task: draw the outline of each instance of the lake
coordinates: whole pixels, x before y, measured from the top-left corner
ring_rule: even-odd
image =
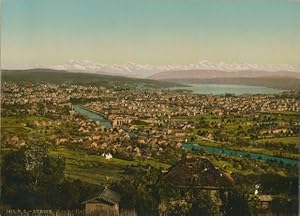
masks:
[[[213,84],[196,84],[198,85],[191,84],[187,84],[190,86],[186,87],[174,87],[169,89],[175,89],[190,90],[194,92],[195,93],[202,94],[206,94],[221,95],[226,93],[238,95],[247,94],[275,94],[284,92],[286,90],[276,89],[272,88],[255,86],[237,85],[233,85]]]
[[[83,108],[79,105],[81,104],[75,104],[77,105],[73,105],[75,111],[76,111],[84,115],[88,118],[95,121],[99,121],[101,124],[102,125],[106,128],[112,128],[112,125],[110,121],[100,114],[91,111]]]
[[[252,159],[267,161],[271,161],[284,164],[284,165],[288,165],[297,166],[298,164],[298,160],[294,159],[283,158],[279,157],[266,155],[257,153],[252,153],[243,151],[233,150],[223,148],[219,147],[213,147],[196,144],[190,143],[186,143],[182,145],[183,149],[195,151],[201,151],[201,150],[208,153],[219,154],[229,155],[243,157],[248,157]]]

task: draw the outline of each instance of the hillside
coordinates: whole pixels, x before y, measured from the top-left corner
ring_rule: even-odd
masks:
[[[291,90],[300,90],[300,73],[296,72],[276,71],[278,72],[256,71],[241,71],[229,72],[213,70],[189,70],[187,71],[173,71],[161,72],[154,75],[148,78],[155,80],[162,80],[180,83],[181,84],[230,84],[241,85],[262,86],[266,87],[282,89]]]
[[[172,83],[167,81],[163,81],[144,79],[140,79],[132,78],[117,76],[112,76],[99,74],[87,73],[74,73],[61,70],[41,69],[31,69],[27,70],[2,70],[2,81],[27,82],[45,82],[56,83],[61,84],[66,82],[70,84],[91,85],[107,86],[124,87],[141,87],[158,88],[162,88],[178,86],[179,84]]]

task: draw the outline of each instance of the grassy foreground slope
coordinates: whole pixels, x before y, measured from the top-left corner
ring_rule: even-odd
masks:
[[[100,155],[94,154],[89,154],[85,151],[81,149],[73,149],[68,146],[50,146],[49,149],[50,155],[53,155],[63,157],[65,160],[65,169],[64,171],[65,177],[72,179],[78,179],[84,182],[96,185],[105,185],[108,181],[112,181],[120,179],[123,175],[130,175],[127,170],[133,170],[138,167],[149,166],[154,167],[158,169],[167,169],[170,165],[158,162],[158,161],[147,159],[146,160],[140,159],[136,159],[131,161],[117,158],[106,159]],[[1,154],[4,155],[9,152],[16,150],[16,148],[6,147],[1,148]]]
[[[82,151],[73,150],[67,147],[63,146],[58,146],[60,147],[51,148],[50,151],[51,154],[62,156],[65,158],[66,162],[65,176],[75,179],[79,179],[85,182],[96,184],[102,184],[109,180],[116,180],[122,176],[122,175],[126,175],[126,168],[132,166],[144,166],[149,165],[156,168],[167,169],[169,165],[152,160],[144,160],[136,159],[132,161],[114,158],[108,160],[103,157],[99,155],[92,155]]]

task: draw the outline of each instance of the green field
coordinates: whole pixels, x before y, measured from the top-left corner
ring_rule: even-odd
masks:
[[[123,176],[127,175],[125,171],[127,167],[128,168],[151,166],[162,170],[166,169],[170,167],[170,165],[158,162],[154,160],[148,160],[136,159],[132,161],[114,158],[108,160],[103,157],[99,155],[93,155],[89,154],[83,150],[73,150],[65,146],[58,146],[56,147],[50,147],[49,150],[50,155],[59,156],[65,158],[65,178],[78,179],[84,182],[99,185],[104,185],[109,181],[116,180]],[[2,156],[3,155],[11,151],[17,150],[15,148],[2,147],[1,152]]]
[[[124,175],[125,168],[132,166],[142,166],[149,165],[158,168],[165,169],[169,167],[169,165],[151,160],[141,160],[137,159],[132,161],[122,160],[123,159],[113,158],[108,160],[103,157],[99,155],[90,155],[85,152],[81,150],[73,150],[63,146],[50,148],[50,153],[54,155],[64,156],[66,163],[65,176],[75,179],[79,179],[85,182],[95,184],[102,185],[108,180],[115,180]]]
[[[265,139],[257,140],[258,143],[264,143],[268,142],[275,143],[292,144],[300,145],[300,136],[295,136],[293,137],[283,137],[273,138],[269,138]]]
[[[216,166],[222,169],[226,172],[230,174],[232,174],[251,175],[249,174],[259,175],[267,173],[272,173],[277,174],[283,176],[297,176],[297,168],[293,169],[290,169],[286,167],[277,165],[273,165],[262,161],[247,159],[249,158],[243,158],[232,156],[208,156],[209,160]]]
[[[47,142],[47,141],[51,135],[55,133],[55,131],[59,130],[59,127],[54,125],[48,124],[50,123],[50,119],[43,117],[29,116],[25,116],[27,117],[2,117],[1,120],[1,140],[3,144],[6,136],[10,136],[10,137],[14,135],[18,136],[19,139],[28,140],[28,139],[32,140],[33,139],[38,140],[41,142]]]

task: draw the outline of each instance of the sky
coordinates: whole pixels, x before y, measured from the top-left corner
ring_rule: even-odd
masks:
[[[2,0],[1,11],[1,62],[3,67],[13,65],[52,65],[63,64],[71,59],[82,60],[108,64],[123,64],[130,62],[155,65],[178,64],[190,64],[205,60],[214,62],[261,64],[279,64],[300,65],[300,1],[293,0]]]

